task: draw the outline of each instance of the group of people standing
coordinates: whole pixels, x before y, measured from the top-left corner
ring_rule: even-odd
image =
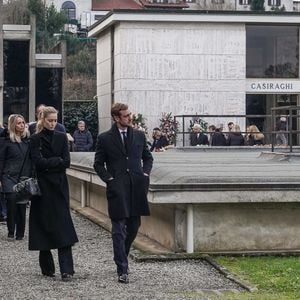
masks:
[[[221,126],[217,127],[214,125],[210,125],[208,128],[208,135],[205,134],[202,129],[200,124],[197,123],[193,125],[191,134],[190,135],[190,145],[193,146],[201,145],[220,146],[242,146],[246,145],[251,146],[264,144],[264,135],[259,130],[256,125],[252,125],[247,127],[245,136],[242,133],[239,125],[232,122],[227,123],[228,128],[228,132],[224,133]]]
[[[53,107],[49,106],[44,106],[38,110],[37,121],[28,128],[22,115],[14,114],[9,116],[7,129],[3,131],[0,140],[0,176],[2,187],[2,193],[7,203],[7,223],[8,233],[7,238],[12,241],[24,239],[26,215],[26,206],[29,199],[24,199],[14,192],[13,187],[22,176],[30,177],[36,176],[41,192],[41,196],[35,196],[31,198],[29,217],[29,250],[39,251],[39,264],[42,275],[49,277],[55,277],[55,266],[51,250],[57,248],[60,273],[63,281],[69,281],[73,279],[74,269],[72,247],[78,240],[71,216],[69,201],[69,191],[66,170],[70,165],[70,153],[68,137],[57,120],[58,111]],[[112,236],[114,259],[117,269],[118,282],[125,284],[129,282],[128,269],[128,255],[141,223],[141,216],[150,214],[147,198],[149,183],[149,176],[152,168],[153,158],[148,146],[144,132],[132,128],[132,116],[126,104],[120,103],[115,103],[110,111],[114,123],[109,131],[100,134],[97,139],[94,168],[98,175],[107,185],[106,194],[108,202],[108,212],[112,226]]]

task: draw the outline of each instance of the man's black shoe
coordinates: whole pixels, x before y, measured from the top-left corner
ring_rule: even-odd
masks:
[[[9,240],[14,240],[14,234],[8,233],[8,237],[7,235],[8,239]]]
[[[16,240],[23,240],[24,237],[20,236],[18,236],[17,235]]]
[[[122,283],[127,284],[129,283],[129,279],[128,274],[121,274],[120,276],[119,274],[118,281],[118,282]]]
[[[7,218],[3,216],[0,216],[0,221],[1,223],[5,223],[7,220]]]
[[[69,282],[67,281],[72,281],[73,277],[73,275],[72,274],[64,273],[61,275],[62,281]]]

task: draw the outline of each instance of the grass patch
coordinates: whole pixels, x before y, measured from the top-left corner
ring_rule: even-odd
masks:
[[[287,257],[269,256],[251,257],[253,256],[245,257],[220,257],[213,257],[219,264],[224,266],[231,272],[239,276],[238,277],[248,281],[253,284],[258,288],[258,292],[229,296],[228,299],[275,299],[290,300],[300,299],[300,257],[292,256]]]

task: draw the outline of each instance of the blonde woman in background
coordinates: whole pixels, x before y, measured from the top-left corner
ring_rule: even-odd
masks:
[[[247,145],[251,146],[258,145],[263,145],[264,143],[264,137],[263,133],[261,133],[256,125],[252,125],[248,127],[247,128],[247,132],[246,139]]]
[[[0,172],[2,188],[2,192],[6,201],[7,207],[7,217],[8,239],[22,240],[24,236],[26,217],[26,199],[22,199],[13,191],[13,187],[18,181],[19,175],[29,177],[31,176],[31,162],[29,154],[29,133],[26,127],[24,117],[18,114],[11,114],[8,119],[8,127],[7,134],[2,138],[0,150]]]

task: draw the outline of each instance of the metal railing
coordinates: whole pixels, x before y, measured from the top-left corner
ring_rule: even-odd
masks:
[[[276,122],[277,124],[276,118],[280,115],[282,116],[283,114],[279,114],[275,112],[284,110],[288,112],[284,117],[287,119],[287,130],[283,131],[273,130],[272,133],[272,146],[271,151],[274,152],[274,145],[275,147],[274,138],[279,133],[288,135],[288,139],[289,151],[293,153],[293,134],[299,135],[300,131],[298,128],[300,128],[300,122],[298,122],[298,118],[300,121],[300,116],[298,112],[300,110],[300,106],[283,106],[281,107],[277,107],[271,108],[271,118],[273,126],[273,129],[276,129]],[[295,123],[297,129],[294,129],[293,128],[293,123]],[[299,144],[299,140],[298,143],[296,144]]]
[[[239,126],[246,129],[241,131],[242,135],[247,135],[246,127],[250,125],[256,125],[265,136],[265,144],[269,144],[273,152],[276,144],[276,135],[279,133],[288,134],[288,141],[289,151],[293,152],[293,145],[300,145],[300,137],[298,128],[300,128],[300,114],[297,113],[300,109],[300,106],[283,106],[281,107],[271,108],[271,114],[261,115],[232,114],[222,115],[215,114],[215,115],[200,114],[192,115],[174,115],[174,122],[178,122],[179,126],[176,133],[175,146],[177,146],[181,143],[183,147],[188,146],[189,139],[191,131],[191,125],[195,119],[200,119],[207,124],[207,127],[212,124],[218,126],[222,122],[223,127],[227,127],[227,123],[231,121],[235,124],[241,125]],[[284,115],[286,117],[288,126],[286,131],[282,131],[276,130],[277,119]],[[223,129],[222,131],[225,135],[231,133]],[[202,133],[209,134],[209,132],[205,129]],[[294,129],[295,125],[298,129]]]

